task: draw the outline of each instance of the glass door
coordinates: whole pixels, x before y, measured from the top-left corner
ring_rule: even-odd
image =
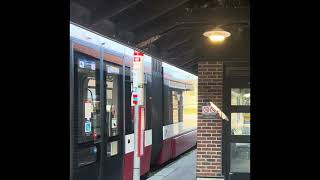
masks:
[[[73,73],[72,86],[73,92],[72,99],[73,97],[72,108],[73,116],[71,120],[72,122],[72,150],[72,159],[73,179],[82,180],[90,179],[94,180],[98,180],[100,175],[100,153],[102,148],[101,133],[101,128],[100,85],[100,81],[99,74],[100,76],[99,59],[80,52],[75,49],[79,47],[90,48],[84,44],[82,44],[71,42],[72,46],[72,59],[71,59],[73,70],[72,75]],[[99,50],[95,51],[99,54]]]
[[[124,154],[124,128],[123,115],[124,111],[122,107],[123,107],[123,71],[123,67],[115,64],[104,62],[104,72],[103,77],[105,94],[104,95],[104,113],[104,125],[105,129],[104,134],[104,147],[105,152],[104,153],[103,162],[102,179],[121,179],[122,175],[122,169]]]
[[[229,122],[225,122],[225,132],[224,145],[226,154],[225,155],[226,179],[231,180],[250,180],[250,95],[249,78],[246,77],[228,78],[228,83],[226,83],[226,90],[225,88],[226,97],[225,101],[227,105],[226,106],[226,112],[230,120]]]

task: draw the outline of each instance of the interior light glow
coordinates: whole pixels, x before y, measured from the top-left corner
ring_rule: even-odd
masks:
[[[223,30],[224,29],[213,29],[215,30],[205,32],[205,33],[202,34],[207,37],[213,42],[223,42],[225,39],[226,38],[232,35],[231,34],[231,33],[228,32]]]

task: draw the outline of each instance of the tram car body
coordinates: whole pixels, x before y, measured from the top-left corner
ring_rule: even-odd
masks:
[[[134,49],[92,32],[70,22],[70,140],[71,144],[70,153],[71,180],[133,180],[134,127],[131,97],[132,87],[132,64]],[[140,159],[141,163],[140,172],[141,176],[147,174],[153,165],[160,165],[182,154],[196,145],[197,105],[197,77],[187,72],[145,54],[144,58],[145,94],[144,115],[145,119],[144,144],[143,155]]]

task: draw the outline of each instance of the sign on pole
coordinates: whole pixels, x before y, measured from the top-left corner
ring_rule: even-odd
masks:
[[[133,70],[133,89],[132,87],[133,94],[135,97],[136,102],[132,102],[134,103],[137,103],[137,105],[144,105],[144,58],[144,54],[140,52],[136,51],[134,51]]]

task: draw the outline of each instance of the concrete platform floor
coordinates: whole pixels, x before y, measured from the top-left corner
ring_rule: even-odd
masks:
[[[195,149],[183,155],[177,160],[167,165],[159,171],[154,174],[146,180],[196,180],[196,158],[197,150]]]

